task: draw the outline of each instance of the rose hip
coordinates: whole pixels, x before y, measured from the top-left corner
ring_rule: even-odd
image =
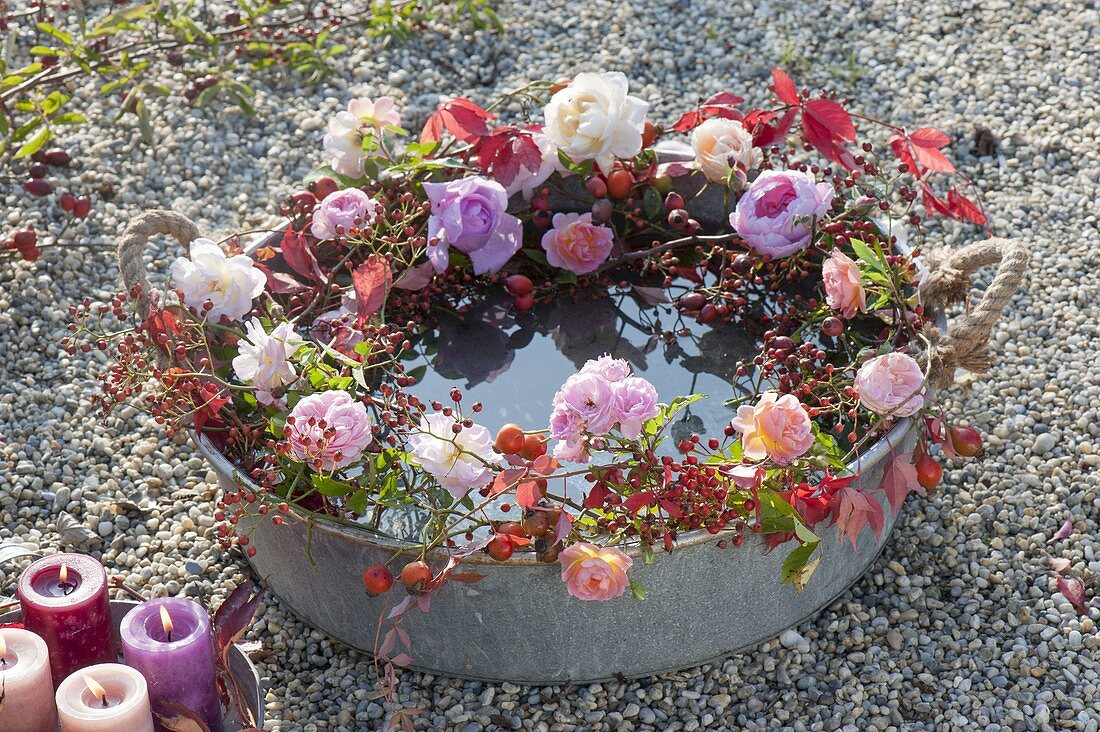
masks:
[[[530,278],[524,275],[518,274],[509,276],[506,280],[506,286],[509,292],[515,296],[521,296],[531,293],[533,289],[533,284]]]
[[[385,593],[392,587],[394,580],[392,573],[384,564],[379,563],[369,566],[362,574],[362,579],[366,592],[371,596],[376,596]]]

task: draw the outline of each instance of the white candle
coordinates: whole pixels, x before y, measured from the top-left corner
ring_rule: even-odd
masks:
[[[30,631],[14,628],[2,628],[0,632],[0,682],[3,688],[3,700],[0,704],[0,730],[20,730],[24,732],[57,732],[57,721],[47,645],[43,639]]]
[[[154,732],[146,681],[139,671],[120,664],[99,664],[82,669],[72,674],[61,683],[56,692],[56,704],[63,732]]]

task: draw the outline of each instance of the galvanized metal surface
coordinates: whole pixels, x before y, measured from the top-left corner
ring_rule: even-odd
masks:
[[[262,728],[264,716],[263,691],[258,671],[246,655],[235,644],[230,652],[229,659],[230,667],[241,685],[245,703],[256,719],[257,727]],[[124,600],[112,600],[110,603],[115,635],[118,639],[118,629],[124,617],[140,603]],[[240,730],[244,727],[236,710],[227,711],[225,719],[225,732]],[[22,615],[18,608],[7,612],[0,614],[0,623],[20,622]]]

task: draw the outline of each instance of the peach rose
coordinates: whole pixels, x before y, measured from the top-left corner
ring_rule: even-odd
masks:
[[[806,452],[814,442],[810,419],[806,411],[793,395],[787,394],[781,396],[774,392],[764,392],[756,404],[741,406],[731,424],[740,433],[744,456],[752,460],[771,458],[778,466],[786,465]]]
[[[823,262],[822,273],[827,304],[846,318],[851,318],[857,311],[867,313],[866,294],[862,284],[860,270],[855,262],[838,249],[833,249],[828,258]]]
[[[595,270],[607,260],[613,248],[614,234],[610,228],[592,223],[592,214],[558,213],[552,217],[553,228],[549,229],[542,237],[541,244],[546,253],[548,262],[552,266],[568,270],[578,275],[586,274]]]
[[[562,567],[562,580],[566,583],[568,592],[578,599],[587,601],[594,600],[605,601],[622,595],[629,585],[628,571],[632,565],[632,560],[623,552],[616,548],[598,546],[583,542],[567,546],[558,556]]]
[[[869,360],[860,367],[855,377],[854,388],[860,404],[874,413],[902,417],[911,416],[924,406],[924,374],[916,360],[904,353],[892,352]]]
[[[740,121],[720,118],[713,118],[704,122],[692,131],[691,142],[697,166],[712,183],[725,184],[731,173],[735,171],[743,182],[748,171],[758,167],[763,162],[762,150],[753,147],[752,135],[747,132]]]

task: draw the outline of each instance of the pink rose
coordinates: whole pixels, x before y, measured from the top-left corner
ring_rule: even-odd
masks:
[[[612,547],[602,547],[582,542],[567,546],[558,556],[562,567],[562,579],[566,584],[569,594],[581,600],[588,601],[592,600],[605,601],[622,595],[629,585],[628,571],[632,565],[632,559],[620,550]]]
[[[628,377],[614,384],[614,406],[619,429],[623,436],[630,440],[637,439],[641,433],[644,423],[659,413],[658,395],[654,386],[645,379],[637,377]]]
[[[600,375],[608,381],[613,383],[621,381],[631,375],[631,367],[625,360],[615,358],[606,354],[596,359],[589,359],[581,369],[579,373],[592,373]],[[590,319],[585,325],[591,326]],[[587,327],[585,333],[590,333]]]
[[[770,458],[778,465],[783,466],[805,453],[814,443],[810,419],[806,411],[792,394],[781,395],[770,391],[763,393],[756,404],[741,406],[731,424],[740,433],[744,456],[752,460]]]
[[[898,352],[892,352],[869,360],[860,367],[855,377],[854,388],[860,403],[872,412],[882,415],[888,414],[899,417],[907,417],[919,411],[924,406],[925,377],[918,363],[911,356]]]
[[[570,439],[563,439],[558,441],[555,446],[552,453],[554,458],[561,462],[567,462],[586,463],[590,460],[590,455],[588,451],[588,445],[582,436]]]
[[[375,213],[379,203],[358,188],[349,188],[332,192],[323,199],[313,214],[311,233],[319,239],[329,239],[336,236],[338,227],[345,233],[352,228],[358,226],[357,221],[361,224],[368,221]]]
[[[823,218],[830,208],[835,192],[829,183],[817,183],[810,174],[794,170],[779,171],[772,170],[761,173],[737,202],[736,209],[730,216],[730,222],[737,232],[755,251],[776,258],[786,257],[808,246],[811,242],[813,223]]]
[[[518,218],[507,213],[508,197],[502,185],[479,175],[441,183],[424,183],[424,188],[431,205],[431,213],[428,223],[428,236],[429,240],[428,259],[438,274],[448,269],[450,246],[470,256],[475,275],[498,271],[522,246],[522,224]]]
[[[319,471],[330,471],[347,466],[357,461],[366,447],[372,442],[372,433],[368,413],[364,404],[355,400],[345,391],[331,390],[306,396],[297,403],[287,419],[284,435],[290,448],[290,457]]]
[[[833,249],[829,257],[823,262],[822,273],[827,304],[846,318],[851,318],[857,311],[867,313],[866,294],[862,284],[860,270],[855,262],[838,249]]]
[[[578,373],[569,377],[554,397],[553,404],[555,410],[564,409],[572,412],[587,431],[595,435],[606,434],[616,422],[617,416],[615,409],[613,386],[600,375],[588,373]]]
[[[578,275],[586,274],[595,270],[608,259],[612,249],[614,236],[611,228],[593,224],[591,214],[560,213],[553,216],[553,228],[544,233],[541,243],[550,265],[568,270]]]

